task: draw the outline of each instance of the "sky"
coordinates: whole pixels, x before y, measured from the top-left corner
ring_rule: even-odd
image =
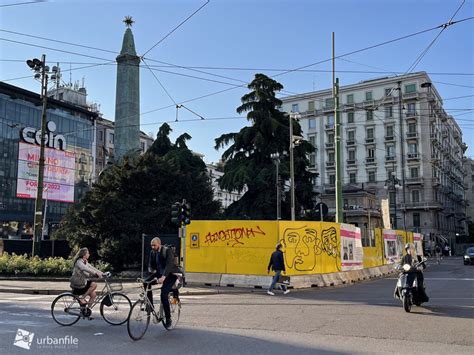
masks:
[[[98,103],[105,118],[114,120],[116,81],[115,58],[120,50],[125,29],[124,18],[132,15],[134,22],[132,29],[138,54],[144,58],[140,72],[140,91],[141,130],[154,136],[163,122],[168,122],[173,130],[171,139],[188,132],[192,138],[187,145],[194,151],[204,154],[206,163],[217,162],[223,152],[214,149],[215,139],[225,133],[237,132],[249,123],[244,116],[236,113],[241,97],[250,91],[246,86],[257,73],[263,73],[283,84],[285,92],[280,96],[331,88],[331,62],[308,66],[332,57],[331,36],[335,32],[335,51],[337,56],[446,24],[457,11],[453,21],[474,17],[473,0],[399,0],[395,1],[373,0],[206,0],[65,1],[0,0],[0,80],[39,93],[40,85],[33,77],[25,61],[45,54],[48,65],[60,64],[64,82],[85,82],[89,102]],[[469,147],[465,155],[474,157],[474,18],[448,26],[437,38],[440,28],[336,59],[336,67],[341,86],[369,79],[407,72],[420,54],[436,39],[413,71],[427,71],[445,102],[444,109],[454,116],[463,131],[463,139]],[[176,122],[176,104],[185,104],[178,112],[178,122]],[[305,70],[286,72],[306,66]]]

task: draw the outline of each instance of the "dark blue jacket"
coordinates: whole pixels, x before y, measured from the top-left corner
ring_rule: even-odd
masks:
[[[160,275],[167,277],[170,273],[181,273],[180,269],[177,265],[173,253],[170,248],[165,246],[161,246],[160,253],[160,269],[158,266],[156,260],[156,252],[151,249],[149,258],[148,267],[148,271],[151,273],[158,273],[158,269],[162,270],[161,271]]]
[[[272,253],[268,267],[268,270],[273,269],[271,270],[278,271],[285,271],[285,265],[284,260],[283,253],[281,250],[277,250]]]

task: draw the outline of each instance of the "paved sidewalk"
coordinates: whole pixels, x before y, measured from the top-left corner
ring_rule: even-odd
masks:
[[[43,295],[56,295],[65,292],[71,291],[68,281],[53,281],[17,280],[0,280],[0,293],[40,294]],[[191,287],[185,287],[180,290],[180,294],[185,295],[209,295],[232,292],[232,290],[217,288],[195,287],[189,286]],[[138,293],[139,290],[137,282],[122,282],[123,292],[128,293]],[[99,281],[98,289],[101,290],[103,282]],[[239,292],[235,288],[233,292]],[[240,292],[244,291],[245,290],[240,290]],[[250,290],[245,291],[249,292]]]

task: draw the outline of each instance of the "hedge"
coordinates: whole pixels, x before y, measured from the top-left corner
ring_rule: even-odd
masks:
[[[32,257],[28,257],[27,254],[20,255],[4,253],[0,258],[0,275],[31,276],[70,276],[72,273],[72,258],[66,259],[59,257],[51,257],[42,259],[38,256]],[[93,265],[103,272],[110,270],[110,265],[99,261]]]

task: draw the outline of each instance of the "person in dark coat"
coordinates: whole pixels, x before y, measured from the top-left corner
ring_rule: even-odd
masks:
[[[282,244],[280,243],[276,244],[276,249],[271,255],[267,271],[269,274],[271,269],[276,273],[273,277],[272,282],[267,292],[267,294],[274,296],[273,288],[274,288],[276,284],[279,280],[282,272],[285,272],[285,266],[283,254],[282,250]],[[287,288],[283,283],[281,286],[284,294],[288,294],[290,292]]]
[[[424,282],[423,270],[427,267],[424,262],[419,264],[417,268],[412,270],[408,275],[408,280],[409,284],[412,284],[415,277],[417,278],[418,292],[421,299],[419,300],[422,302],[428,302],[429,298],[426,293]],[[405,264],[414,265],[417,263],[422,261],[422,257],[416,254],[416,251],[414,245],[408,242],[405,246],[406,253],[400,261],[400,265],[402,266]]]
[[[166,327],[171,327],[171,317],[170,306],[168,296],[177,280],[176,273],[182,273],[181,269],[176,264],[174,255],[171,249],[165,246],[161,245],[161,240],[157,236],[151,240],[151,248],[148,265],[148,270],[150,274],[145,281],[150,281],[157,277],[159,283],[163,284],[161,288],[161,302],[163,305],[165,316],[165,323]],[[156,282],[149,284],[149,290],[147,293],[147,297],[153,305],[153,297],[151,289],[151,285],[156,284]],[[177,289],[173,289],[173,295],[175,298],[179,297]]]

